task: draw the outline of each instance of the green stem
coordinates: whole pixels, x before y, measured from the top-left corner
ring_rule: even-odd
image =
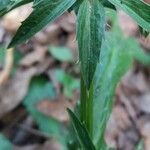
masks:
[[[87,110],[86,116],[87,114],[87,120],[86,118],[87,122],[88,130],[91,137],[92,139],[93,129],[93,85],[92,85],[89,92],[88,93],[88,98],[86,112]]]
[[[93,116],[92,118],[93,114],[93,85],[92,88],[91,87],[89,91],[88,91],[85,85],[82,76],[81,78],[81,84],[80,99],[80,104],[81,102],[80,109],[80,115],[81,119],[80,117],[82,124],[83,122],[85,126],[89,133],[92,139],[93,127]]]
[[[88,99],[86,87],[83,80],[82,75],[81,77],[81,81],[80,96],[80,104],[81,102],[80,109],[80,118],[82,123],[86,124],[86,104],[87,106],[86,102],[87,104],[87,99]]]

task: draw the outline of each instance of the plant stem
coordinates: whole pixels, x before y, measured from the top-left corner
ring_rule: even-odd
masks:
[[[93,129],[93,85],[91,85],[90,91],[88,93],[88,98],[86,108],[86,117],[87,119],[86,118],[87,122],[87,128],[92,139]]]
[[[81,122],[85,124],[86,126],[86,104],[87,106],[86,102],[87,104],[87,99],[88,99],[86,87],[83,80],[82,75],[81,77],[81,81],[80,85],[81,83],[80,94],[80,104],[81,102],[80,109],[80,116]]]
[[[81,82],[80,97],[80,104],[81,102],[80,109],[80,115],[81,119],[80,117],[82,123],[83,123],[88,131],[88,132],[92,139],[93,125],[93,116],[92,118],[93,112],[93,85],[92,88],[88,91],[85,85],[82,76],[81,78]]]

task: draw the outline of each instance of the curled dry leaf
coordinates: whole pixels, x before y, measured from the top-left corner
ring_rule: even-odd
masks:
[[[29,82],[34,74],[35,74],[35,72],[33,68],[30,69],[24,72],[20,71],[17,72],[15,77],[11,79],[8,83],[3,86],[0,87],[0,117],[1,117],[6,113],[10,111],[18,105],[26,94],[29,84]]]
[[[18,106],[25,96],[28,90],[28,87],[31,80],[33,76],[38,75],[42,73],[47,69],[50,64],[50,60],[48,59],[44,59],[41,63],[35,66],[29,68],[25,70],[19,69],[18,70],[16,73],[16,75],[11,79],[5,85],[0,87],[0,117],[1,117],[13,109],[17,106]]]

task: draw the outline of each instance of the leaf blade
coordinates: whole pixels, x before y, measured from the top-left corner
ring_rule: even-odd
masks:
[[[48,0],[43,0],[45,1],[41,1],[33,8],[35,9],[28,18],[24,21],[14,37],[8,47],[12,47],[22,43],[29,39],[31,37],[39,31],[44,27],[50,22],[52,22],[55,18],[60,16],[61,15],[74,4],[75,0],[54,0],[56,1]]]
[[[109,2],[110,2],[115,5],[115,6],[120,8],[122,9],[129,15],[143,28],[148,31],[150,31],[150,5],[140,0],[129,0],[131,1],[127,0],[109,0]]]
[[[0,0],[0,17],[4,15],[10,11],[20,6],[24,5],[33,1],[34,0],[19,0],[17,1],[13,0],[15,1],[11,0],[7,0],[3,1],[5,0]]]
[[[105,24],[105,11],[101,3],[97,0],[93,3],[88,2],[90,1],[84,0],[82,4],[80,6],[78,13],[78,25],[77,30],[78,28],[77,35],[79,51],[79,56],[81,64],[81,71],[83,78],[84,81],[87,87],[87,89],[89,89],[95,72],[96,66],[99,60],[99,56],[101,47],[102,40],[104,36]]]
[[[141,49],[139,45],[138,45],[136,41],[130,38],[126,39],[127,38],[122,37],[122,32],[115,30],[115,32],[111,33],[111,34],[106,36],[105,41],[102,46],[100,60],[99,64],[98,64],[94,79],[94,98],[93,102],[94,106],[93,111],[94,125],[93,129],[94,129],[93,135],[94,139],[94,144],[97,145],[98,149],[99,149],[101,145],[104,141],[104,139],[103,139],[106,126],[108,120],[112,109],[114,95],[117,84],[125,73],[126,73],[131,66],[135,58],[144,64],[150,64],[150,56],[146,55]],[[118,43],[119,40],[119,45]]]
[[[78,119],[73,112],[69,109],[67,109],[69,115],[71,119],[75,130],[78,136],[78,140],[79,138],[80,143],[83,147],[85,150],[96,150],[95,147],[92,142],[88,133],[86,129],[83,125]]]

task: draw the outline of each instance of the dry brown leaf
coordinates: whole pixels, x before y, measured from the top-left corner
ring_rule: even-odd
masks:
[[[28,90],[29,83],[33,76],[38,75],[44,72],[48,67],[50,63],[50,60],[48,59],[46,59],[41,62],[41,63],[37,65],[24,70],[20,69],[17,71],[15,76],[3,86],[0,87],[0,117],[7,113],[13,109],[17,106],[18,106],[25,96]]]
[[[57,98],[59,99],[48,101],[49,100],[44,100],[39,103],[38,102],[37,108],[38,110],[48,116],[50,116],[56,119],[61,122],[67,122],[69,119],[68,112],[67,114],[66,108],[73,108],[74,104],[71,102],[65,99],[63,95],[61,95]]]
[[[133,72],[133,70],[130,70],[124,77],[122,81],[121,81],[124,87],[124,90],[126,94],[131,95],[129,94],[135,95],[139,94],[144,93],[147,91],[149,91],[150,84],[149,86],[149,84],[145,78],[143,73],[142,72],[136,73]]]
[[[140,111],[144,112],[148,114],[150,114],[150,92],[146,92],[148,93],[145,93],[138,97],[135,97],[134,101],[136,102],[136,105]]]
[[[75,14],[73,13],[65,13],[64,15],[60,17],[57,23],[58,23],[61,28],[67,32],[74,32],[76,28],[75,23],[76,18],[75,20]]]
[[[38,46],[36,46],[34,51],[28,54],[21,60],[19,64],[21,65],[19,66],[28,67],[29,67],[35,64],[42,62],[45,56],[46,56],[47,48],[46,47],[37,45]]]
[[[140,135],[141,134],[143,139],[144,139],[145,150],[149,150],[150,148],[150,116],[145,116],[147,117],[142,117],[138,120],[137,121],[138,127],[140,131]]]
[[[132,18],[128,16],[125,12],[121,11],[120,10],[118,16],[119,14],[119,23],[121,27],[121,28],[126,36],[136,36],[138,31],[138,26]]]
[[[24,18],[27,18],[31,12],[32,10],[31,4],[27,4],[29,5],[21,6],[21,7],[14,10],[13,10],[4,16],[2,21],[1,23],[6,30],[8,30],[8,31],[13,33],[17,31],[17,30],[21,24],[22,21],[26,19]]]
[[[143,0],[146,2],[150,4],[150,0]]]
[[[25,95],[26,95],[29,84],[29,82],[34,74],[35,74],[35,71],[32,67],[31,69],[24,71],[19,71],[17,72],[15,77],[8,82],[8,83],[3,86],[0,87],[0,117],[1,117],[6,113],[12,110],[13,109],[21,102]]]
[[[56,141],[56,140],[52,139],[47,141],[42,145],[43,144],[36,144],[25,146],[20,147],[16,146],[14,146],[13,150],[63,150],[62,146]]]

